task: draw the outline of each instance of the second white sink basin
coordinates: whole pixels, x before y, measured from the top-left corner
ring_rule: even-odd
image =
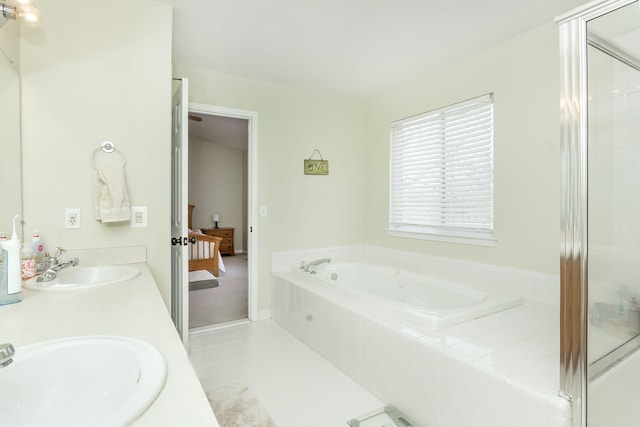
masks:
[[[102,426],[126,426],[142,414],[155,399],[164,385],[167,372],[166,362],[160,352],[154,347],[142,341],[126,337],[104,336],[89,336],[52,341],[16,348],[12,363],[0,370],[0,425],[15,426]]]
[[[28,289],[44,291],[60,291],[100,286],[117,283],[132,279],[138,276],[140,272],[137,267],[128,265],[112,265],[110,266],[72,267],[59,271],[56,278],[50,281],[42,282],[38,282],[36,277],[30,279],[24,283],[24,287]]]

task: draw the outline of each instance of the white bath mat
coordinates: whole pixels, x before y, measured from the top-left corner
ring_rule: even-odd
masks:
[[[220,426],[223,427],[276,427],[267,412],[258,400],[246,386],[224,386],[208,392],[206,394]]]
[[[219,286],[219,282],[217,278],[210,272],[205,270],[200,270],[196,271],[189,271],[189,291],[192,291],[206,289],[217,287]]]

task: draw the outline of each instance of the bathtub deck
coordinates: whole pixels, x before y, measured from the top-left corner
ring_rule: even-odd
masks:
[[[544,395],[551,395],[558,392],[559,384],[559,362],[560,358],[559,339],[559,318],[557,308],[534,302],[525,301],[523,305],[449,328],[427,335],[440,340],[440,346],[444,351],[472,364],[478,364],[480,368],[493,372],[507,382],[516,386],[525,387]]]

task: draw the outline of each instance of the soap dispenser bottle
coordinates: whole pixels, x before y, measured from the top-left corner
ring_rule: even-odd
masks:
[[[35,276],[36,274],[36,260],[35,255],[32,250],[30,242],[26,242],[22,244],[21,257],[21,277],[23,281],[25,281]]]
[[[45,245],[38,231],[34,231],[33,233],[32,240],[32,250],[36,258],[42,257],[46,256],[45,255],[46,250]]]
[[[21,258],[21,244],[16,232],[16,222],[18,215],[13,217],[13,232],[10,239],[5,238],[0,240],[0,245],[2,256],[2,268],[0,272],[0,304],[8,304],[18,302],[22,300]]]

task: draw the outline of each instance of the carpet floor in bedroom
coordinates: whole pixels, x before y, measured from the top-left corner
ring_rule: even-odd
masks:
[[[234,256],[223,256],[226,272],[221,271],[218,279],[219,287],[189,291],[189,325],[190,329],[208,326],[247,318],[248,310],[248,267],[246,254],[238,254]]]

